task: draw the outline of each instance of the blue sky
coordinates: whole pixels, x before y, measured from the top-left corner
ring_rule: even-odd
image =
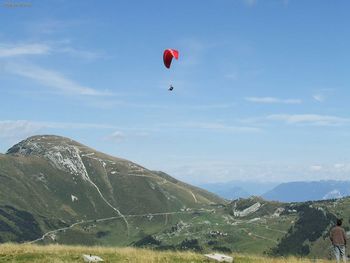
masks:
[[[37,134],[54,134],[70,137],[103,152],[128,159],[151,169],[162,170],[178,178],[192,183],[221,182],[232,180],[265,181],[279,182],[300,180],[349,179],[350,165],[350,112],[349,103],[350,19],[348,12],[350,5],[348,1],[245,0],[137,1],[2,1],[0,8],[0,151],[4,152],[13,144],[29,136]],[[174,61],[169,71],[161,62],[164,48],[177,48],[180,53],[179,61]],[[175,87],[174,92],[168,92],[169,83]]]

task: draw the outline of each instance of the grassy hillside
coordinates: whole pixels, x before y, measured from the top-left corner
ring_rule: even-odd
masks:
[[[162,252],[143,249],[125,248],[88,247],[78,246],[72,246],[52,245],[48,246],[28,245],[2,244],[4,245],[0,245],[0,262],[7,263],[22,263],[26,262],[37,263],[45,263],[49,262],[58,263],[66,263],[83,262],[82,258],[82,254],[91,254],[101,256],[106,262],[161,263],[168,263],[172,262],[177,263],[197,263],[206,261],[203,254],[188,252]],[[291,257],[285,258],[274,258],[268,257],[250,256],[242,254],[228,254],[234,257],[234,263],[311,263],[316,261],[300,258]],[[317,260],[318,263],[330,263],[330,261],[324,260]]]
[[[95,245],[104,244],[124,246],[147,235],[164,229],[164,221],[172,223],[172,217],[166,214],[170,212],[179,212],[187,208],[200,209],[214,203],[224,203],[224,200],[208,192],[181,182],[161,172],[154,172],[132,162],[117,157],[113,157],[97,151],[67,138],[56,136],[33,136],[15,145],[4,155],[0,155],[0,242],[16,242],[33,240],[52,230],[59,230],[52,235],[45,236],[47,243],[53,240],[61,243]],[[23,226],[29,217],[33,230],[28,234]],[[72,231],[63,231],[58,229],[67,228],[78,223]],[[163,213],[163,217],[158,216],[154,220],[152,214]],[[146,220],[139,220],[132,217],[137,215]],[[59,240],[55,237],[61,232]],[[111,218],[115,220],[102,221]],[[11,216],[8,211],[12,211]]]

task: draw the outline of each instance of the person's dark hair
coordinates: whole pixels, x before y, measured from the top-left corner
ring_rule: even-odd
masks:
[[[342,224],[342,219],[337,219],[337,224],[336,222],[337,226],[341,226]]]

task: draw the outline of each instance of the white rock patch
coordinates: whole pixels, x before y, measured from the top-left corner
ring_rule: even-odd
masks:
[[[78,201],[79,200],[78,197],[77,197],[73,195],[71,195],[71,198],[72,202]]]

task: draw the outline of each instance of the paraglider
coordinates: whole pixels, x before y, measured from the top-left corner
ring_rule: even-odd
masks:
[[[169,69],[171,65],[173,58],[175,58],[177,60],[179,56],[179,54],[178,50],[172,49],[165,49],[163,55],[163,60],[165,67]],[[175,88],[171,85],[170,86],[168,90],[171,91]]]
[[[170,68],[171,64],[173,58],[178,59],[179,53],[177,50],[173,49],[166,49],[163,54],[163,61],[166,68]]]

